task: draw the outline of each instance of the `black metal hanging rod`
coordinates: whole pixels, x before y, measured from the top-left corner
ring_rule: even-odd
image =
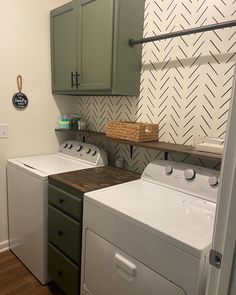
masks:
[[[232,20],[234,21],[229,21],[200,27],[189,29],[173,32],[156,36],[145,38],[140,39],[136,40],[132,39],[129,40],[129,46],[132,47],[135,45],[145,43],[157,41],[181,36],[199,33],[209,31],[227,28],[230,27],[236,26],[236,20]]]

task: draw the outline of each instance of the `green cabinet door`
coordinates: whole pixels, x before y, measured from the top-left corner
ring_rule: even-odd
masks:
[[[80,90],[107,90],[111,89],[112,75],[113,35],[113,28],[114,0],[82,0],[79,2],[78,33],[79,31],[78,46],[79,55],[78,64],[78,71],[80,74],[80,84],[78,88]]]
[[[77,14],[76,3],[77,2],[73,1],[56,9],[51,12],[51,46],[52,80],[52,87],[53,91],[63,91],[72,90],[77,87],[75,87],[75,74],[77,67],[77,32],[76,28],[77,22]]]

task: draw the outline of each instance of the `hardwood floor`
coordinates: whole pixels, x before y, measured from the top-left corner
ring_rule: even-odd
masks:
[[[11,251],[7,251],[0,254],[0,294],[3,295],[47,295],[51,294],[58,295],[63,295],[64,293],[58,289],[55,284],[51,283],[46,286],[42,286],[39,282],[20,261],[16,257]]]

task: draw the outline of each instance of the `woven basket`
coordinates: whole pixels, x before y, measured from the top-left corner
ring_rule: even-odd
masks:
[[[106,135],[107,137],[126,140],[128,141],[139,142],[145,142],[154,141],[158,140],[158,125],[156,124],[144,123],[122,122],[114,121],[109,121],[108,123],[107,121]]]

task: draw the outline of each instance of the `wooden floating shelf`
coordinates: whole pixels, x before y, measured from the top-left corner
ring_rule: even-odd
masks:
[[[168,157],[167,153],[172,152],[187,154],[196,157],[204,158],[221,160],[222,159],[222,155],[218,154],[196,151],[193,146],[169,143],[159,141],[149,142],[136,142],[119,139],[111,138],[107,137],[105,133],[85,130],[80,130],[60,129],[55,129],[55,131],[59,132],[70,133],[78,135],[83,137],[84,142],[86,137],[96,136],[103,137],[103,138],[108,140],[109,141],[114,141],[120,143],[125,144],[130,146],[131,157],[132,157],[133,151],[133,147],[135,146],[150,149],[157,150],[165,152],[165,156],[166,160]]]
[[[70,133],[79,135],[80,136],[88,137],[93,136],[102,136],[106,137],[105,133],[92,131],[84,130],[79,130],[65,129],[59,128],[54,130],[57,132]]]

